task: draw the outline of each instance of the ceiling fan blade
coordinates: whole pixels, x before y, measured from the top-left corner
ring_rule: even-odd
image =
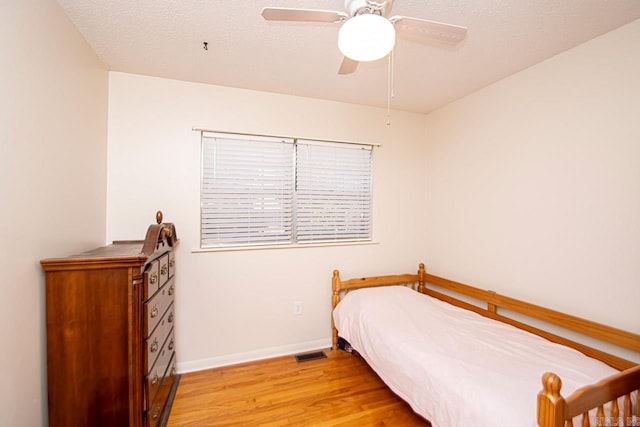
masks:
[[[394,24],[396,31],[398,37],[424,43],[437,42],[451,46],[457,46],[466,36],[467,28],[460,26],[433,21],[399,16],[395,16],[388,19]]]
[[[343,60],[339,69],[338,74],[342,75],[346,74],[350,74],[356,71],[359,62],[349,58],[345,56]]]
[[[276,21],[292,21],[315,22],[320,22],[335,23],[343,21],[347,19],[348,15],[342,12],[326,10],[305,9],[289,8],[282,8],[264,7],[261,13],[265,20]]]

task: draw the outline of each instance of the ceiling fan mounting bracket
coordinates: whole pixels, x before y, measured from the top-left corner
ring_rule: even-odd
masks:
[[[378,1],[368,0],[345,0],[345,9],[348,15],[352,17],[363,14],[377,14],[382,16],[386,16],[388,15],[393,4],[393,0]]]

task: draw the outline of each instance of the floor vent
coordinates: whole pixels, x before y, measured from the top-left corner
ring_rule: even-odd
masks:
[[[301,362],[319,359],[326,358],[326,354],[322,351],[319,351],[315,352],[296,355],[294,356],[297,362]]]

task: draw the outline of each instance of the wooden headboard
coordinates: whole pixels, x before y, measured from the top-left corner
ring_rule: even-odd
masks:
[[[340,301],[341,297],[350,291],[355,289],[372,287],[402,285],[409,287],[415,290],[419,290],[419,274],[413,274],[389,275],[384,276],[356,278],[342,281],[338,270],[334,270],[332,281],[332,312]],[[338,350],[338,332],[334,323],[333,316],[331,316],[332,334],[332,350]],[[424,265],[420,264],[422,271],[424,274]]]

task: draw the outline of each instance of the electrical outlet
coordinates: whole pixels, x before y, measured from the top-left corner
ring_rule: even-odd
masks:
[[[302,315],[303,313],[303,303],[300,301],[295,301],[294,304],[294,312],[293,310],[294,315]]]

